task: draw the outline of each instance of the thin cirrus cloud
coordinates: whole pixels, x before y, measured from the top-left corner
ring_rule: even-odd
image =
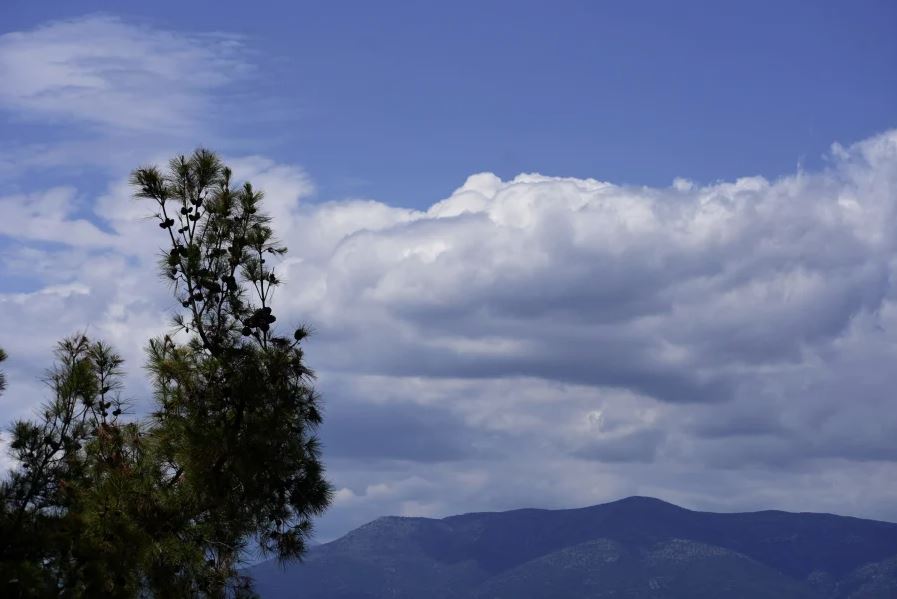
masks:
[[[243,115],[254,98],[235,84],[249,80],[255,70],[240,36],[224,33],[192,33],[167,30],[106,15],[93,15],[81,18],[51,22],[29,30],[0,34],[0,112],[9,117],[10,136],[0,151],[0,180],[21,181],[38,171],[42,177],[58,176],[58,166],[65,175],[87,167],[105,173],[119,173],[142,161],[195,145],[198,138],[210,143],[236,109],[235,94],[242,93]]]
[[[23,118],[46,120],[60,120],[127,131],[166,131],[174,133],[185,127],[193,128],[197,119],[207,118],[214,106],[209,92],[219,89],[250,67],[243,61],[239,37],[224,34],[186,35],[133,24],[108,16],[94,16],[77,20],[53,22],[31,31],[10,33],[0,36],[0,75],[5,83],[0,90],[0,104]]]
[[[367,199],[311,203],[312,180],[301,168],[261,156],[229,156],[237,176],[265,190],[278,233],[291,251],[278,268],[285,282],[277,298],[279,322],[310,322],[318,332],[308,350],[328,406],[322,433],[338,499],[320,526],[325,539],[382,514],[435,515],[471,510],[582,505],[638,493],[714,509],[780,508],[835,511],[894,519],[897,416],[890,399],[897,380],[897,317],[894,288],[897,175],[897,131],[888,131],[849,146],[833,146],[825,168],[770,181],[756,176],[699,187],[681,179],[666,188],[620,186],[606,181],[523,174],[509,180],[481,172],[424,211]],[[0,197],[4,209],[2,267],[6,276],[28,278],[24,289],[0,288],[0,342],[8,346],[10,383],[0,416],[23,415],[39,394],[36,380],[56,339],[81,328],[118,346],[130,363],[130,393],[140,404],[148,396],[140,368],[145,339],[165,331],[172,302],[155,274],[159,229],[145,219],[150,206],[132,201],[122,173],[94,190],[39,186]],[[1,106],[23,119],[63,119],[126,137],[135,126],[193,123],[228,77],[248,68],[233,37],[175,34],[102,16],[0,36],[0,68],[10,82],[0,92]],[[143,92],[156,80],[183,83],[181,95],[154,99]],[[187,75],[206,66],[213,74],[196,82]],[[135,162],[165,157],[155,146]]]

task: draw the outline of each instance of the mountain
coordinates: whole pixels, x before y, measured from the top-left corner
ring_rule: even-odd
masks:
[[[264,562],[248,570],[262,599],[419,599],[570,599],[606,597],[632,599],[768,598],[845,599],[897,598],[897,524],[826,514],[767,511],[747,513],[713,513],[692,511],[652,498],[632,497],[615,502],[572,510],[528,509],[494,513],[474,513],[440,519],[384,517],[358,528],[338,540],[312,548],[303,563],[281,567],[276,561]]]

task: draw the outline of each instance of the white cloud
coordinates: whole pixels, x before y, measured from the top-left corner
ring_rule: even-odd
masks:
[[[29,31],[8,33],[0,36],[0,105],[20,116],[45,121],[49,119],[136,132],[142,131],[178,133],[213,115],[215,106],[208,92],[222,87],[249,68],[241,58],[239,37],[221,34],[186,34],[155,29],[106,16],[54,22]]]
[[[489,173],[475,176],[448,198],[423,212],[394,211],[378,204],[297,205],[286,240],[303,259],[287,263],[290,312],[313,321],[322,332],[312,351],[324,372],[324,383],[369,372],[354,389],[333,391],[340,398],[384,402],[383,421],[415,401],[446,410],[445,432],[481,444],[479,457],[457,454],[442,467],[449,473],[483,465],[505,471],[525,462],[536,476],[560,482],[581,475],[582,488],[568,496],[583,502],[611,499],[619,491],[656,493],[701,507],[760,507],[768,500],[781,507],[833,510],[838,496],[827,489],[834,476],[865,486],[868,499],[844,498],[856,513],[895,518],[878,498],[897,494],[897,489],[854,473],[896,467],[897,412],[890,401],[897,350],[897,307],[894,288],[897,185],[897,131],[833,152],[828,170],[769,181],[756,177],[702,187],[681,184],[669,189],[627,188],[600,182],[526,175],[504,182]],[[528,479],[504,478],[495,486],[508,485],[492,499],[439,486],[439,492],[456,492],[454,506],[479,500],[493,508],[533,503],[562,503],[552,488],[534,492]],[[326,239],[319,232],[322,212],[335,222],[355,224]],[[583,426],[595,409],[616,422],[613,430]],[[732,480],[734,470],[758,484],[756,492]],[[800,484],[784,491],[786,473],[800,472]],[[741,502],[723,501],[737,489]],[[410,444],[406,454],[413,462],[416,449]],[[367,209],[378,218],[359,217]]]
[[[80,206],[75,189],[62,187],[31,194],[19,194],[0,197],[0,205],[3,209],[3,217],[0,221],[0,235],[29,239],[35,241],[60,242],[81,247],[96,247],[107,246],[115,243],[114,237],[101,230],[93,223],[77,214],[85,206]]]
[[[634,387],[665,401],[719,401],[731,398],[747,375],[794,364],[806,349],[818,348],[843,334],[856,315],[876,312],[888,298],[893,245],[886,232],[894,221],[892,201],[895,135],[890,133],[856,146],[829,171],[770,182],[753,178],[685,191],[623,188],[605,183],[526,175],[506,183],[482,174],[425,213],[391,212],[385,205],[308,207],[292,220],[286,240],[310,258],[287,265],[287,278],[304,282],[290,297],[296,312],[308,314],[328,336],[354,338],[366,351],[327,356],[331,367],[407,374],[476,375],[536,374],[561,380]],[[321,238],[323,212],[333,221],[355,225],[337,237]],[[355,216],[364,211],[393,217],[392,225]],[[387,347],[380,341],[390,331]]]

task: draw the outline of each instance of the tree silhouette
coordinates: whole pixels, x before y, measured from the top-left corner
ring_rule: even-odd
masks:
[[[0,371],[0,394],[2,394],[6,387],[6,382],[5,373],[2,371]],[[4,350],[0,347],[0,364],[7,359],[7,355]]]

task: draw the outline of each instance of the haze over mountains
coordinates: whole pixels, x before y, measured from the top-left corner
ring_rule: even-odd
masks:
[[[408,599],[425,597],[437,599],[512,599],[610,597],[641,598],[781,598],[856,599],[897,597],[897,524],[828,514],[770,511],[725,514],[692,511],[652,498],[632,497],[615,502],[571,510],[524,509],[506,512],[465,514],[442,519],[382,517],[332,542],[312,548],[304,563],[281,567],[273,560],[250,568],[258,592],[265,599],[300,597],[307,599]]]

